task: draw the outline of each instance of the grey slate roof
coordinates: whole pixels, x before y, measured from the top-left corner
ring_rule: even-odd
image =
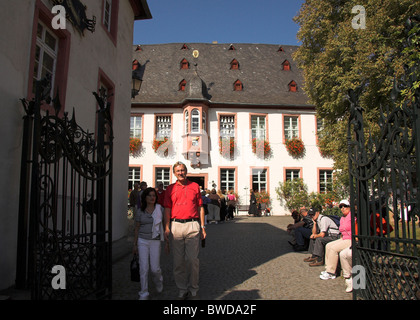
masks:
[[[225,104],[265,106],[279,106],[314,107],[308,102],[308,98],[303,91],[303,75],[292,58],[292,53],[299,47],[286,45],[256,44],[235,44],[185,43],[188,49],[181,49],[184,43],[171,43],[167,44],[145,45],[133,46],[133,58],[140,62],[143,82],[139,95],[131,102],[145,104],[182,104],[188,97],[208,100],[210,104]],[[197,89],[197,79],[195,73],[195,69],[202,80],[209,96],[195,93],[190,91],[188,86],[193,83]],[[243,91],[233,91],[234,82],[239,79],[243,85]],[[289,84],[294,79],[298,87],[298,92],[289,92]],[[230,70],[231,62],[235,58],[239,63],[239,70]],[[189,70],[180,69],[180,63],[185,58],[189,63]],[[282,70],[282,64],[286,59],[290,62],[291,71]],[[187,82],[187,87],[185,91],[179,91],[179,84],[184,78]],[[194,49],[199,51],[199,56],[196,60],[192,54]],[[231,45],[236,49],[230,51]],[[278,51],[281,46],[283,52]]]

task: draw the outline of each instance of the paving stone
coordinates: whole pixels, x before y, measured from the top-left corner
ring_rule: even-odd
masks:
[[[200,249],[200,287],[199,296],[203,300],[351,300],[353,295],[345,292],[345,281],[341,276],[333,280],[320,280],[319,275],[325,267],[310,267],[302,260],[310,254],[306,252],[295,252],[287,242],[291,237],[286,231],[286,226],[293,221],[290,216],[280,216],[258,217],[238,216],[233,220],[218,224],[211,224],[207,226],[207,234],[206,247]],[[141,284],[130,281],[129,265],[133,255],[129,254],[114,263],[113,268],[113,300],[137,300]],[[164,291],[160,294],[155,293],[152,282],[149,284],[151,300],[175,300],[178,293],[173,277],[172,264],[172,254],[167,255],[162,249],[161,264],[164,280]],[[127,246],[132,247],[132,238],[128,237]]]

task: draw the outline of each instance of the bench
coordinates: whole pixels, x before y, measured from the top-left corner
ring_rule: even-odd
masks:
[[[239,213],[239,211],[244,211],[248,212],[249,208],[249,205],[236,205],[236,215],[240,214]]]

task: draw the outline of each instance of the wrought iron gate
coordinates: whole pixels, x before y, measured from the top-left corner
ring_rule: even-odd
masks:
[[[112,288],[111,257],[112,229],[112,170],[113,138],[109,104],[104,93],[94,94],[99,107],[97,113],[97,132],[92,133],[86,132],[76,123],[74,109],[71,119],[66,112],[59,117],[60,103],[57,98],[53,100],[55,115],[41,110],[42,101],[49,100],[50,82],[47,78],[36,83],[35,99],[29,102],[22,98],[25,110],[21,173],[16,288],[31,288],[31,299],[98,299],[110,296]]]
[[[419,224],[420,204],[419,184],[420,180],[420,89],[416,90],[414,103],[405,102],[402,106],[398,106],[396,100],[399,92],[396,83],[391,95],[392,105],[381,109],[380,134],[376,140],[363,129],[363,111],[358,102],[359,92],[349,91],[351,110],[348,129],[349,164],[351,209],[357,220],[357,234],[354,233],[356,224],[353,223],[353,267],[360,266],[365,277],[360,277],[354,284],[354,299],[420,299],[420,282],[419,278],[420,254]],[[407,74],[407,86],[413,86],[415,73],[411,74],[410,70]]]

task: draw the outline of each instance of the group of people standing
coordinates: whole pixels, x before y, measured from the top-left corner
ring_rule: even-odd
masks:
[[[335,279],[339,268],[339,261],[345,278],[346,288],[346,292],[352,292],[352,253],[351,249],[352,229],[352,216],[350,210],[350,204],[348,200],[343,200],[338,204],[342,214],[338,224],[331,217],[322,215],[322,207],[305,208],[301,208],[299,212],[295,211],[291,213],[295,223],[287,225],[287,231],[292,235],[292,239],[289,243],[295,251],[307,251],[312,255],[304,259],[304,262],[308,262],[310,267],[325,266],[325,270],[320,273],[320,279],[324,280]]]
[[[140,285],[139,300],[145,300],[149,299],[148,281],[149,269],[158,294],[163,291],[163,280],[160,262],[161,243],[165,242],[165,250],[168,254],[172,249],[174,265],[174,279],[179,291],[178,299],[198,299],[199,267],[198,253],[199,255],[200,240],[206,239],[205,223],[205,214],[200,189],[198,184],[187,179],[187,167],[182,162],[178,162],[173,165],[173,172],[178,181],[168,186],[163,192],[163,185],[156,188],[147,188],[147,183],[140,183],[140,190],[130,195],[130,205],[135,204],[135,225],[133,251],[139,257],[140,273]]]
[[[234,194],[233,190],[230,190],[226,196],[225,191],[216,192],[213,188],[208,194],[204,189],[201,192],[205,214],[205,224],[209,223],[213,223],[217,224],[225,221],[234,219],[234,212],[237,200]]]

